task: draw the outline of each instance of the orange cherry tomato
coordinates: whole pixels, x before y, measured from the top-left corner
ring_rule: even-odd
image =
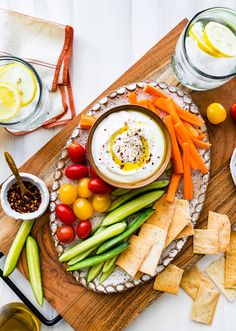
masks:
[[[219,103],[213,103],[209,105],[207,109],[207,117],[209,121],[213,124],[218,124],[222,122],[226,119],[227,115],[226,108],[225,110],[224,106]]]
[[[77,197],[77,189],[74,185],[70,184],[63,184],[60,189],[59,192],[59,197],[62,203],[69,205],[73,204]]]
[[[99,194],[95,194],[92,200],[92,205],[94,210],[98,212],[104,212],[108,210],[111,204],[111,200],[110,196],[106,194],[107,195]]]
[[[92,197],[93,193],[89,188],[89,184],[90,180],[89,178],[83,178],[79,180],[77,187],[78,195],[83,198],[88,198]]]
[[[87,199],[83,198],[79,198],[74,202],[73,206],[73,210],[76,216],[81,220],[85,220],[89,219],[92,215],[93,213],[93,209],[91,204]]]

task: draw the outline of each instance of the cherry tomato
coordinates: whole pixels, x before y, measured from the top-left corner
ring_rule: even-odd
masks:
[[[68,148],[68,152],[70,159],[74,162],[79,164],[83,164],[85,162],[86,156],[86,152],[84,147],[78,143],[72,143]]]
[[[69,205],[73,204],[77,197],[77,188],[71,184],[63,184],[60,189],[59,193],[59,197],[62,203]]]
[[[79,198],[74,202],[73,206],[73,210],[75,214],[79,219],[84,220],[85,220],[91,217],[93,213],[93,209],[91,204],[87,199],[83,198]]]
[[[219,103],[213,103],[209,105],[207,109],[207,116],[209,121],[213,124],[218,124],[222,122],[226,119],[227,115],[226,109]]]
[[[59,226],[56,233],[58,240],[63,243],[69,243],[73,241],[75,237],[75,231],[73,227],[69,225],[61,225],[63,226]]]
[[[230,113],[231,117],[235,124],[236,124],[236,103],[232,105],[230,109]],[[90,171],[91,173],[91,168]]]
[[[99,177],[92,166],[90,166],[90,177],[93,178],[99,178]]]
[[[87,177],[89,173],[88,168],[88,167],[84,165],[74,164],[72,165],[70,165],[65,169],[65,173],[66,177],[72,180],[76,180],[80,179],[84,177]]]
[[[88,198],[92,197],[93,193],[93,191],[92,193],[88,186],[90,181],[90,179],[88,178],[83,178],[79,180],[77,188],[78,194],[80,197],[84,198]]]
[[[86,239],[90,234],[92,230],[92,226],[90,221],[88,220],[83,220],[79,222],[77,226],[77,234],[80,239]]]
[[[92,205],[94,210],[98,212],[104,212],[108,210],[111,204],[111,199],[109,195],[105,194],[95,194],[92,200]]]
[[[93,178],[95,179],[91,179],[88,186],[90,190],[94,193],[101,194],[109,194],[112,190],[111,186],[106,183],[100,178]]]
[[[72,208],[65,204],[58,204],[56,207],[55,211],[58,218],[61,221],[65,224],[68,225],[70,225],[75,221],[76,217],[72,209]]]

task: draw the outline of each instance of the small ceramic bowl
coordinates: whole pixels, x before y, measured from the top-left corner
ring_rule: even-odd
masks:
[[[158,115],[146,108],[142,106],[136,105],[123,105],[112,108],[99,117],[94,124],[91,129],[89,133],[87,147],[89,161],[92,166],[97,174],[101,178],[112,186],[127,189],[132,189],[141,187],[145,186],[149,184],[161,176],[165,170],[170,160],[171,154],[171,142],[170,138],[169,133],[163,121],[159,117]],[[158,124],[162,131],[164,135],[166,146],[166,151],[164,159],[160,168],[149,177],[143,180],[133,183],[120,183],[115,181],[111,178],[106,177],[97,167],[93,158],[92,147],[92,142],[94,133],[99,124],[108,116],[112,113],[117,112],[124,111],[128,111],[132,111],[131,110],[140,112],[148,116],[154,120]]]
[[[41,196],[41,203],[37,211],[30,213],[21,213],[17,212],[11,208],[7,198],[7,193],[10,188],[16,181],[14,175],[11,176],[3,183],[0,196],[1,204],[2,208],[7,215],[15,219],[26,220],[32,220],[37,218],[43,215],[47,208],[49,203],[49,192],[45,183],[39,178],[31,174],[27,173],[20,173],[20,175],[23,181],[28,181],[37,186],[40,192]]]

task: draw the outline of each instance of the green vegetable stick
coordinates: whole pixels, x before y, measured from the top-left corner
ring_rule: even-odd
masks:
[[[122,222],[118,223],[108,227],[101,232],[85,240],[71,248],[61,255],[59,259],[60,262],[65,262],[71,259],[97,245],[121,233],[125,230],[127,226],[126,222]]]
[[[111,196],[114,197],[120,196],[127,193],[127,192],[131,191],[130,189],[126,189],[118,188],[119,189],[114,189],[116,190],[112,191]]]
[[[144,192],[152,191],[158,189],[163,188],[169,185],[169,180],[160,180],[162,181],[157,181],[153,182],[150,184],[140,188],[132,190],[125,194],[119,197],[115,200],[112,203],[108,211],[109,212],[117,208],[121,205]]]
[[[74,258],[69,261],[68,264],[68,265],[72,265],[75,264],[80,261],[84,259],[88,256],[96,249],[99,247],[99,244],[95,246],[81,254],[80,254]],[[99,227],[96,231],[92,236],[94,236],[99,233],[103,231],[106,227]]]
[[[98,283],[100,284],[104,282],[112,273],[116,267],[115,263],[109,270],[104,273],[103,272],[100,278]]]
[[[125,240],[141,226],[154,212],[154,210],[149,208],[150,209],[145,210],[134,222],[130,224],[124,232],[117,236],[107,241],[100,246],[97,252],[97,254],[100,254],[115,246]]]
[[[101,263],[95,265],[90,268],[87,275],[86,280],[87,278],[87,283],[91,282],[93,280],[97,277],[102,270],[104,263],[105,262],[101,262]]]
[[[13,242],[6,259],[3,272],[3,276],[7,277],[8,276],[12,273],[16,266],[20,255],[26,240],[31,230],[34,223],[34,221],[30,221],[26,220],[28,221],[23,221]]]
[[[90,257],[82,261],[81,261],[74,265],[69,267],[67,270],[67,271],[71,271],[78,270],[84,268],[90,267],[94,265],[98,264],[112,258],[112,257],[116,256],[126,249],[129,245],[129,243],[127,242],[123,242],[112,250],[107,252],[100,255]]]
[[[137,198],[133,200],[128,202],[109,213],[103,220],[102,222],[102,226],[107,226],[118,222],[133,214],[134,214],[152,203],[160,198],[164,193],[164,191],[160,190],[156,190],[158,191],[153,191],[140,196]]]
[[[44,299],[43,294],[42,279],[41,275],[40,260],[39,251],[37,242],[33,237],[29,236],[27,239],[26,244],[26,253],[28,269],[30,282],[35,297],[39,305],[42,306],[43,304]]]
[[[105,273],[111,269],[113,269],[111,268],[115,265],[117,258],[118,260],[118,255],[110,259],[105,262],[102,269],[102,273]]]

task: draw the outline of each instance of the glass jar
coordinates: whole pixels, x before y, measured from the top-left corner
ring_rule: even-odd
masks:
[[[175,53],[172,58],[172,67],[175,75],[179,82],[192,89],[201,91],[215,88],[225,83],[231,79],[236,75],[236,56],[224,56],[220,55],[205,44],[204,38],[199,30],[200,26],[205,27],[208,22],[217,22],[231,30],[235,36],[236,34],[236,12],[228,8],[220,7],[209,8],[196,14],[189,22],[182,33],[177,43]]]
[[[15,303],[11,303],[7,304],[0,308],[0,331],[40,331],[41,327],[40,326],[41,324],[37,317],[22,303],[16,302]]]
[[[29,63],[19,58],[11,56],[0,56],[0,84],[5,83],[3,78],[1,76],[1,70],[7,68],[8,65],[19,64],[26,67],[30,72],[32,76],[35,86],[35,94],[32,100],[26,105],[21,106],[16,115],[11,118],[7,120],[1,121],[0,119],[0,125],[12,131],[30,131],[35,129],[43,123],[47,117],[49,108],[49,92],[47,88],[41,79],[39,75],[33,66]]]

